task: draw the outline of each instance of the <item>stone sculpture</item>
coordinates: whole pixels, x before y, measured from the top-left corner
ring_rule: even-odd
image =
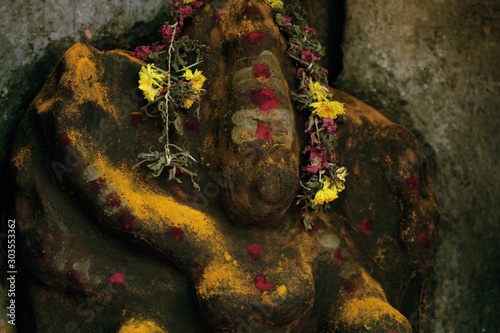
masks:
[[[147,151],[161,133],[159,123],[140,112],[146,102],[136,87],[142,62],[121,51],[101,52],[79,43],[68,50],[27,112],[18,128],[12,160],[16,175],[16,215],[22,237],[25,274],[32,277],[26,284],[25,318],[19,320],[20,331],[33,332],[323,332],[412,332],[408,321],[397,309],[414,276],[424,274],[436,245],[437,209],[433,185],[427,170],[426,160],[414,136],[360,101],[340,91],[331,89],[336,99],[346,104],[347,117],[337,134],[337,157],[349,172],[346,188],[328,210],[313,215],[315,229],[307,232],[302,228],[300,207],[294,205],[305,144],[301,114],[294,109],[289,96],[296,72],[285,51],[283,38],[273,20],[271,9],[259,1],[236,0],[207,2],[193,21],[188,34],[210,46],[200,67],[207,77],[207,94],[202,103],[199,122],[191,112],[180,112],[184,136],[174,134],[172,140],[179,146],[187,147],[198,162],[193,164],[201,190],[193,189],[187,175],[182,183],[167,182],[165,177],[149,178],[147,168],[134,168],[139,153]],[[275,91],[281,107],[263,116],[254,113],[248,90],[262,86]],[[258,123],[268,123],[273,133],[264,138],[244,136],[245,131]],[[266,64],[272,71],[271,81],[257,82],[251,71],[256,64]],[[250,44],[243,34],[257,29],[267,37],[259,43]],[[250,6],[257,15],[247,15]]]

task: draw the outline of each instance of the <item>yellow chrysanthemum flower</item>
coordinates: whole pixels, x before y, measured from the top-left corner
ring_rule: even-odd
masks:
[[[202,75],[202,71],[200,71],[196,69],[194,73],[189,69],[187,69],[182,76],[188,81],[192,84],[192,88],[195,89],[202,89],[203,85],[206,80],[206,76]],[[187,109],[191,107],[195,100],[190,98],[188,98],[183,101],[183,106]],[[199,95],[199,91],[195,90],[194,93],[195,95]]]
[[[315,197],[312,201],[313,206],[322,205],[326,203],[330,202],[338,198],[338,192],[339,192],[335,186],[331,184],[329,178],[327,177],[326,176],[323,182],[323,188],[316,193]]]
[[[336,101],[326,100],[325,101],[312,103],[310,106],[314,108],[313,113],[317,115],[322,118],[327,118],[336,119],[340,115],[345,114],[344,104]]]
[[[194,2],[196,0],[183,0],[183,3],[186,4]]]
[[[193,105],[194,101],[193,99],[188,99],[190,98],[186,99],[183,101],[183,105],[185,109],[188,109]]]
[[[139,80],[139,89],[143,90],[144,95],[147,100],[151,102],[154,101],[155,97],[159,95],[163,86],[163,81],[166,77],[166,75],[153,68],[154,64],[148,64],[147,67],[142,66],[139,75],[140,79]]]
[[[317,82],[313,82],[309,84],[309,89],[313,95],[313,97],[317,102],[321,102],[327,100],[327,97],[330,97],[331,95],[326,88],[321,83]]]
[[[266,0],[266,3],[272,7],[274,9],[282,9],[284,4],[283,3],[281,0]]]

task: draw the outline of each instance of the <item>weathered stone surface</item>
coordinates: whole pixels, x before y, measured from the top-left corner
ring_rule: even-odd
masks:
[[[433,291],[426,317],[434,320],[432,327],[414,320],[415,329],[422,325],[433,332],[464,331],[498,331],[500,289],[498,285],[500,241],[499,218],[499,193],[500,177],[497,171],[500,137],[497,133],[500,83],[500,64],[499,59],[500,21],[498,2],[469,0],[459,1],[408,1],[388,0],[376,1],[346,1],[346,17],[344,50],[344,71],[335,84],[375,106],[391,119],[409,128],[418,135],[421,144],[433,167],[441,215],[440,230],[440,244],[437,259],[433,267],[434,277],[428,288]]]
[[[193,24],[192,36],[210,36],[214,48],[200,67],[207,76],[207,96],[201,107],[201,133],[191,132],[185,124],[194,116],[187,111],[181,114],[185,137],[174,136],[175,144],[186,145],[200,163],[195,166],[206,201],[196,201],[201,194],[192,190],[188,181],[181,184],[167,184],[164,178],[146,179],[146,170],[133,170],[138,153],[147,151],[161,133],[159,123],[149,118],[139,128],[130,116],[145,104],[136,89],[140,63],[122,52],[103,52],[78,44],[68,51],[55,69],[23,120],[16,137],[13,159],[16,175],[16,213],[20,222],[26,269],[32,272],[33,280],[28,282],[35,320],[27,331],[62,329],[77,315],[74,325],[97,331],[113,331],[131,319],[153,320],[169,331],[205,331],[208,324],[215,331],[233,331],[253,325],[256,331],[295,329],[358,332],[364,329],[406,331],[410,329],[408,322],[393,307],[401,307],[408,283],[418,274],[424,274],[436,247],[437,207],[425,157],[413,135],[354,98],[339,91],[333,91],[335,97],[346,104],[348,116],[339,133],[338,151],[341,163],[349,168],[349,185],[329,211],[315,215],[318,230],[308,235],[300,227],[301,212],[292,204],[296,189],[297,162],[304,145],[299,114],[293,113],[297,126],[290,151],[273,152],[271,144],[258,146],[253,156],[237,154],[239,148],[231,142],[231,115],[248,104],[248,96],[238,94],[231,77],[241,64],[251,64],[253,60],[266,61],[272,71],[280,104],[294,112],[287,100],[287,86],[293,84],[294,73],[280,44],[281,38],[265,7],[258,4],[265,17],[248,27],[266,32],[266,43],[248,47],[238,29],[241,6],[221,7],[228,21],[209,20],[219,8],[207,6]],[[269,174],[278,178],[277,184],[257,200],[261,176]],[[250,244],[259,244],[262,252],[258,260],[248,253]],[[217,175],[229,178],[221,182]]]
[[[9,149],[13,131],[24,111],[40,89],[54,66],[67,49],[77,41],[103,49],[125,48],[129,45],[136,45],[140,39],[148,39],[164,19],[169,0],[136,1],[120,0],[97,1],[89,0],[65,1],[49,0],[45,1],[1,2],[0,7],[1,19],[0,52],[0,132],[0,167],[3,167],[5,158]]]

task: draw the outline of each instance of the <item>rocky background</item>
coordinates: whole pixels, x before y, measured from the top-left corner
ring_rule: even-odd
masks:
[[[499,121],[497,109],[500,104],[500,3],[495,0],[380,0],[376,2],[365,0],[300,0],[310,15],[310,25],[318,29],[319,36],[330,51],[323,60],[332,73],[332,85],[353,94],[379,110],[392,120],[410,129],[419,139],[433,170],[441,213],[439,247],[429,280],[424,283],[430,296],[427,308],[409,318],[416,331],[447,332],[499,332],[499,303],[500,249],[499,195],[500,175],[495,167],[500,155],[500,135],[496,134]],[[24,1],[20,2],[0,0],[0,46],[0,164],[3,169],[9,152],[10,139],[22,114],[64,52],[76,41],[102,49],[130,48],[153,39],[168,5],[169,0],[69,0]],[[4,189],[2,201],[9,196]],[[2,224],[9,217],[2,216]]]

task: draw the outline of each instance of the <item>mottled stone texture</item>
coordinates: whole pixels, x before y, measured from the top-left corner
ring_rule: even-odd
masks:
[[[344,70],[335,85],[354,94],[386,113],[393,120],[409,128],[418,135],[425,152],[432,162],[441,215],[440,230],[440,243],[437,259],[433,267],[434,277],[428,285],[434,296],[427,311],[433,321],[429,328],[434,332],[498,331],[499,297],[498,277],[500,273],[498,255],[500,251],[499,226],[499,177],[497,165],[499,154],[498,113],[500,82],[499,42],[500,38],[500,9],[498,1],[453,0],[431,1],[411,1],[385,0],[376,2],[363,0],[351,1],[346,2],[345,39],[342,46],[344,53]]]
[[[150,38],[163,19],[169,0],[150,0],[146,1],[116,0],[97,1],[89,0],[63,1],[49,0],[47,1],[1,1],[0,6],[1,19],[0,50],[0,101],[1,105],[0,116],[0,166],[4,161],[12,133],[22,114],[41,87],[52,69],[65,51],[77,41],[103,49],[125,48],[129,45],[136,45],[138,40]]]
[[[475,330],[495,331],[497,327],[499,290],[496,284],[499,270],[495,255],[498,251],[498,176],[495,172],[495,163],[498,157],[498,136],[494,134],[498,117],[494,112],[498,104],[499,78],[499,9],[495,1],[476,1],[472,0],[408,1],[386,0],[375,2],[363,0],[346,0],[347,13],[343,46],[345,70],[336,84],[341,88],[354,93],[418,135],[424,150],[431,162],[436,180],[442,218],[440,232],[441,242],[437,261],[434,266],[435,276],[428,284],[437,297],[430,303],[437,312],[430,311],[430,317],[436,319],[431,329],[436,332]],[[169,1],[96,1],[86,0],[61,3],[56,1],[4,2],[0,5],[2,16],[0,83],[1,88],[0,161],[3,162],[10,144],[9,138],[22,114],[66,49],[78,41],[108,49],[125,44],[136,45],[128,39],[137,36],[136,31],[155,32],[158,23],[148,24],[149,29],[141,30]],[[309,0],[301,2],[316,12],[310,22],[314,28],[333,22],[336,14],[324,11],[344,4],[342,0]],[[332,42],[321,28],[320,36],[330,48]],[[83,31],[89,27],[92,38],[88,40]],[[414,327],[420,325],[415,318]]]
[[[188,130],[195,110],[179,110],[183,138],[174,133],[170,142],[187,147],[198,162],[190,168],[197,174],[202,193],[194,191],[189,181],[167,183],[165,176],[149,179],[144,168],[134,169],[139,152],[164,148],[156,139],[162,132],[157,120],[146,117],[145,102],[136,89],[141,62],[122,51],[102,52],[79,43],[67,51],[26,113],[15,136],[11,173],[15,181],[15,215],[19,221],[19,255],[23,262],[23,290],[30,303],[22,302],[21,332],[51,332],[70,327],[110,333],[135,322],[162,326],[166,332],[234,332],[251,327],[254,332],[410,332],[410,323],[398,310],[422,290],[417,278],[424,276],[437,246],[437,210],[434,187],[429,174],[426,159],[414,135],[355,98],[332,88],[333,97],[346,104],[347,114],[338,133],[339,162],[349,168],[349,185],[329,209],[311,214],[317,229],[307,233],[301,226],[302,212],[294,203],[298,184],[299,161],[307,141],[303,134],[301,114],[289,103],[289,88],[295,84],[295,70],[286,52],[284,39],[274,22],[270,8],[257,0],[212,1],[203,8],[187,33],[212,47],[199,67],[207,78],[206,95],[200,107],[201,133]],[[256,130],[249,126],[241,137],[250,139],[245,146],[234,139],[233,130],[242,123],[236,116],[251,110],[263,113],[244,120],[249,125],[258,118],[274,135],[263,140],[254,136]],[[276,103],[265,111],[253,96],[264,89],[274,93]],[[289,113],[287,134],[281,134],[277,116],[263,117],[278,111]],[[270,68],[269,78],[260,80],[251,73],[259,65]],[[244,14],[250,5],[260,14],[250,19]],[[291,144],[281,143],[280,135],[289,135]],[[246,37],[250,34],[265,36],[257,42]],[[135,120],[141,111],[144,122],[138,127]],[[196,199],[203,195],[206,201],[200,204]]]

